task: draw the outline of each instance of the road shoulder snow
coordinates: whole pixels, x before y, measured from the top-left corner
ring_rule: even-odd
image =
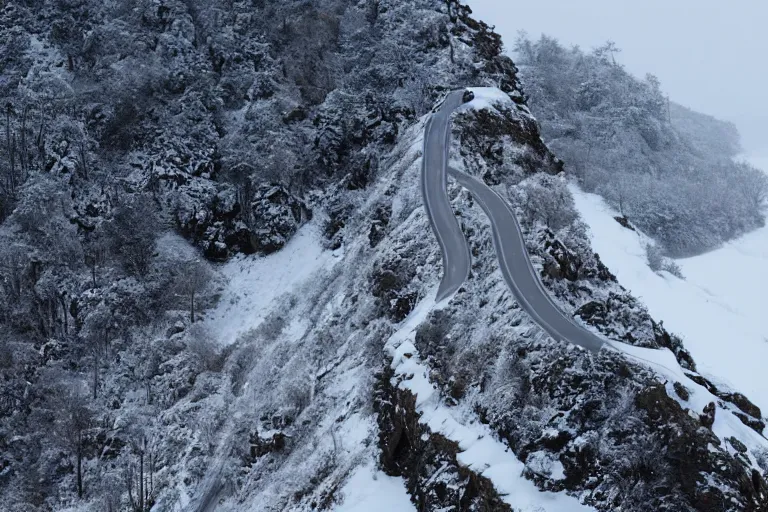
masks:
[[[459,462],[490,480],[505,502],[520,512],[586,512],[596,510],[580,503],[577,499],[562,492],[558,493],[542,491],[522,475],[525,466],[504,443],[498,440],[488,427],[484,425],[471,413],[450,408],[443,404],[437,390],[429,381],[429,369],[420,359],[414,344],[416,328],[425,320],[431,311],[438,309],[450,299],[436,305],[432,299],[423,299],[387,342],[385,348],[392,357],[392,367],[395,371],[395,375],[401,377],[400,388],[409,390],[416,395],[416,407],[421,416],[421,422],[427,425],[431,431],[442,434],[447,438],[458,443],[462,451],[458,455]],[[434,293],[429,292],[425,296],[433,297]]]

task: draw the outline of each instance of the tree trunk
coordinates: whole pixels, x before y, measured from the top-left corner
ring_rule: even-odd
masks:
[[[6,142],[8,158],[10,168],[4,178],[5,183],[3,183],[6,193],[12,198],[15,194],[15,189],[14,176],[15,172],[14,163],[14,143],[12,140],[10,123],[11,111],[11,107],[9,103],[6,110]]]
[[[133,470],[131,465],[129,462],[127,470],[127,483],[129,499],[130,504],[132,509],[136,510],[136,505],[135,501],[133,497]]]
[[[95,263],[91,266],[92,284],[92,288],[96,289],[96,265]]]
[[[27,152],[26,129],[26,120],[29,108],[29,106],[25,105],[22,111],[21,121],[20,144],[20,155],[21,181],[25,181],[27,174]]]
[[[68,311],[66,305],[66,292],[62,292],[64,293],[59,294],[59,302],[62,308],[64,324],[64,335],[66,336],[68,333]]]
[[[82,432],[78,432],[77,447],[76,453],[77,463],[77,485],[78,497],[81,498],[83,497],[82,469]]]
[[[85,141],[80,141],[79,147],[80,157],[81,161],[82,175],[85,180],[89,179],[87,166],[86,145]]]
[[[195,300],[195,295],[194,291],[189,295],[191,295],[190,300],[190,315],[191,323],[194,324],[195,322],[195,306],[194,308]]]
[[[144,512],[144,485],[143,462],[143,457],[144,455],[143,450],[139,452],[140,463],[139,480],[139,511]]]
[[[40,124],[36,140],[36,144],[38,152],[39,161],[41,162],[41,172],[45,165],[45,142],[44,138],[45,124],[45,113],[42,106],[41,109]]]
[[[93,399],[97,399],[98,381],[98,363],[99,365],[98,349],[94,348],[94,356],[93,379]]]

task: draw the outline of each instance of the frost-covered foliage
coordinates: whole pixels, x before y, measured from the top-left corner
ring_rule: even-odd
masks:
[[[433,315],[416,332],[415,343],[419,353],[434,370],[429,377],[439,384],[448,404],[460,403],[479,412],[481,420],[493,426],[527,465],[533,479],[549,490],[571,489],[597,509],[660,510],[721,510],[729,496],[737,510],[760,510],[762,498],[750,490],[747,496],[737,497],[719,483],[729,478],[730,467],[745,478],[758,473],[737,456],[725,463],[726,439],[708,445],[709,434],[700,429],[707,421],[692,420],[684,387],[678,395],[660,385],[643,368],[621,363],[608,354],[593,358],[575,351],[555,351],[537,329],[531,329],[525,316],[510,298],[494,263],[489,229],[470,198],[459,192],[453,203],[471,243],[476,281],[467,285],[466,293],[459,292],[452,303]],[[674,352],[681,367],[695,373],[695,364],[678,339],[651,318],[644,306],[623,289],[588,246],[584,226],[576,217],[570,195],[561,208],[570,220],[555,227],[524,202],[528,189],[558,179],[550,175],[521,177],[513,171],[499,177],[488,175],[485,162],[476,157],[491,140],[464,136],[464,131],[473,130],[478,116],[470,112],[457,115],[455,133],[462,144],[453,153],[467,171],[484,178],[491,186],[498,179],[498,190],[514,199],[526,236],[529,250],[546,286],[560,301],[561,307],[608,337],[644,347],[666,347]],[[516,169],[521,151],[500,150],[496,155],[499,168]],[[552,185],[538,190],[546,196],[539,202],[547,206],[564,192]],[[499,107],[490,113],[511,123],[515,118]],[[701,484],[692,489],[685,483],[706,474]],[[700,377],[695,377],[719,396],[726,396]],[[734,418],[744,414],[743,410],[734,400]],[[668,489],[664,499],[654,495],[653,489]],[[682,479],[679,484],[667,479],[674,473]],[[657,262],[665,271],[666,261],[660,254]],[[688,451],[687,442],[703,447]],[[753,425],[761,432],[764,425],[761,421]],[[541,170],[558,171],[542,164]]]
[[[184,501],[175,488],[199,485],[221,427],[222,411],[233,402],[226,381],[254,370],[250,353],[261,338],[251,338],[245,349],[226,353],[211,344],[213,336],[193,327],[217,297],[214,274],[202,257],[219,262],[239,253],[278,252],[319,207],[321,223],[337,203],[347,215],[366,205],[366,191],[399,157],[416,158],[400,135],[433,106],[443,90],[471,83],[503,86],[509,93],[517,89],[512,61],[499,55],[499,36],[467,17],[468,10],[457,3],[323,0],[316,2],[142,1],[20,1],[0,2],[0,103],[3,109],[0,154],[0,342],[2,357],[0,420],[0,483],[4,505],[11,509],[58,509],[79,502],[98,510],[147,509],[159,499],[164,510]],[[345,340],[327,327],[296,347],[296,358],[277,387],[265,388],[265,410],[321,408],[306,383],[292,381],[308,365],[325,365],[325,354],[301,352],[320,338],[333,348]],[[361,227],[372,247],[389,234],[390,217],[401,223],[417,203],[380,199],[375,206],[376,225],[340,217],[334,229],[353,243]],[[396,289],[381,281],[380,303],[361,309],[356,325],[365,325],[381,311],[397,318],[408,314],[414,300],[413,269],[407,269]],[[47,432],[44,425],[60,423],[58,403],[70,395],[83,413],[67,443]],[[281,340],[281,321],[272,318],[262,337]],[[383,253],[376,261],[385,271],[403,256]],[[193,250],[172,232],[185,236],[198,250]],[[315,477],[309,465],[302,486]],[[362,273],[374,280],[374,267]],[[271,420],[269,429],[287,426]],[[326,369],[316,366],[319,382]],[[252,459],[267,452],[259,446]]]
[[[376,462],[391,477],[398,477],[419,509],[503,510],[501,491],[476,468],[462,465],[460,445],[419,421],[415,397],[399,388],[384,346],[404,323],[422,321],[413,310],[436,290],[441,257],[421,204],[418,176],[424,117],[444,91],[472,84],[499,87],[510,99],[490,109],[465,112],[457,119],[453,162],[514,198],[537,269],[561,306],[606,335],[641,347],[669,347],[689,372],[696,368],[680,341],[654,322],[592,252],[559,175],[562,165],[540,140],[538,125],[522,99],[513,62],[501,54],[501,39],[455,1],[405,0],[245,2],[177,0],[112,2],[79,1],[5,2],[0,13],[1,81],[7,139],[0,156],[4,182],[0,251],[0,500],[9,511],[194,509],[327,511],[342,501],[346,480],[359,466]],[[552,343],[520,310],[495,267],[489,230],[468,196],[453,186],[451,196],[473,248],[473,275],[443,311],[417,330],[417,343],[443,406],[459,406],[467,422],[484,421],[499,445],[525,463],[535,488],[565,491],[604,511],[623,503],[652,503],[657,510],[726,509],[730,503],[751,511],[765,506],[763,461],[747,476],[749,454],[730,452],[692,405],[679,402],[649,372],[613,354],[592,356]],[[264,287],[280,278],[246,280],[249,270],[272,271],[282,255],[302,256],[282,249],[311,217],[328,247],[308,282],[293,275],[285,296]],[[243,282],[221,283],[208,259],[225,260],[237,252],[273,252],[267,265],[254,254],[231,260]],[[761,430],[761,413],[744,397],[721,393],[722,404],[738,403],[745,423]],[[258,295],[262,312],[236,303]],[[648,453],[658,454],[663,473],[649,469]],[[306,278],[300,260],[286,266]],[[220,296],[216,318],[207,315]]]
[[[533,42],[522,34],[515,47],[530,107],[541,123],[543,136],[550,147],[565,163],[569,172],[577,176],[584,189],[601,195],[632,222],[654,238],[673,256],[688,255],[706,250],[764,224],[764,209],[768,191],[768,180],[763,173],[745,163],[734,163],[733,158],[739,153],[739,136],[734,126],[669,102],[662,92],[658,81],[652,74],[641,80],[629,74],[616,60],[617,49],[611,42],[587,54],[578,47],[567,48],[547,35]]]

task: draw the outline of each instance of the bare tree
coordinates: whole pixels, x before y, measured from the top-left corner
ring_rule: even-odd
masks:
[[[136,512],[145,512],[150,510],[154,504],[155,497],[154,482],[154,475],[156,459],[152,445],[143,429],[139,429],[133,437],[130,444],[133,452],[137,459],[137,465],[129,461],[124,474],[131,508]]]
[[[115,213],[114,218],[108,230],[112,252],[122,261],[123,266],[128,273],[138,276],[146,276],[150,268],[159,229],[155,205],[149,197],[141,195],[134,198],[129,202],[120,206]]]
[[[90,268],[92,281],[92,288],[97,288],[97,268],[103,265],[107,259],[109,246],[106,238],[101,230],[97,229],[86,234],[84,239],[83,248],[84,263]]]
[[[85,445],[88,434],[93,425],[93,413],[85,404],[86,398],[77,392],[62,392],[58,398],[55,428],[59,437],[70,452],[75,457],[76,467],[76,482],[78,497],[82,498],[84,493],[82,463],[85,453]]]
[[[92,376],[93,394],[94,399],[98,397],[99,371],[102,360],[108,358],[109,340],[109,336],[113,329],[114,319],[114,315],[105,307],[99,307],[86,318],[85,325],[83,331],[83,337],[88,346],[88,350],[93,358],[93,372]]]
[[[372,28],[376,23],[378,19],[380,11],[380,0],[367,0],[365,8],[365,16],[366,20]]]
[[[198,259],[185,261],[181,266],[180,272],[177,276],[176,285],[177,294],[185,299],[188,305],[190,313],[190,322],[195,324],[196,318],[196,301],[200,294],[204,293],[212,278],[212,274],[206,263]]]
[[[628,204],[632,196],[632,191],[635,184],[632,179],[628,174],[620,172],[616,172],[614,176],[610,177],[610,182],[608,178],[603,176],[605,179],[602,192],[609,200],[614,202],[622,217],[627,217],[627,212]]]
[[[577,216],[573,199],[565,185],[559,178],[546,175],[541,175],[526,183],[520,185],[520,191],[517,195],[518,200],[522,202],[531,222],[541,221],[550,229],[557,230],[570,224]]]

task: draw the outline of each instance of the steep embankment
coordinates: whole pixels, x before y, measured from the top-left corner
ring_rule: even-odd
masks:
[[[744,396],[712,397],[680,342],[659,326],[595,256],[558,174],[564,168],[543,143],[519,87],[513,62],[501,54],[501,39],[459,4],[434,0],[345,2],[219,3],[170,0],[127,8],[106,4],[47,4],[37,17],[22,6],[3,10],[4,19],[19,20],[20,72],[13,85],[24,85],[30,66],[54,71],[59,85],[124,84],[127,96],[86,95],[97,102],[85,109],[82,94],[57,106],[57,127],[42,151],[19,206],[1,226],[16,265],[2,285],[23,300],[3,305],[13,352],[2,359],[3,385],[11,399],[2,402],[0,492],[11,510],[154,508],[164,510],[208,504],[224,511],[326,510],[352,504],[360,483],[383,471],[380,483],[403,503],[404,489],[416,510],[498,510],[579,507],[607,510],[765,510],[765,464],[748,438],[762,428],[760,414]],[[426,115],[445,92],[469,85],[496,87],[507,95],[498,102],[454,116],[451,163],[491,186],[515,205],[536,270],[563,310],[577,315],[604,335],[641,347],[666,347],[701,386],[672,373],[660,375],[615,353],[588,354],[553,341],[523,313],[498,270],[487,220],[470,196],[453,184],[448,193],[472,252],[471,278],[444,305],[429,308],[442,272],[440,251],[423,208],[418,179]],[[191,289],[177,258],[187,252],[157,248],[154,230],[172,225],[211,260],[256,252],[214,270],[231,278],[225,288]],[[135,237],[145,250],[137,260],[127,244],[110,244],[104,260],[88,234],[103,229],[106,237]],[[24,33],[45,34],[56,21],[46,59]],[[314,271],[290,261],[296,243],[316,258]],[[311,212],[322,237],[302,246],[304,231]],[[274,266],[292,271],[290,287],[273,286]],[[70,233],[66,254],[51,234]],[[83,112],[83,125],[72,126],[71,111]],[[223,349],[211,340],[238,338]],[[137,90],[147,102],[130,108]],[[95,31],[68,33],[65,28],[82,26]],[[258,311],[247,300],[259,293]]]
[[[592,245],[623,285],[644,302],[655,317],[664,321],[666,327],[679,334],[695,359],[699,370],[724,387],[739,390],[751,397],[762,410],[768,410],[768,395],[763,384],[764,362],[768,356],[768,336],[761,297],[763,284],[768,282],[765,263],[768,258],[768,229],[760,228],[711,252],[695,257],[678,260],[684,280],[665,272],[656,273],[649,268],[646,259],[646,245],[653,242],[642,233],[630,230],[614,221],[618,215],[597,196],[585,193],[574,187],[573,192],[580,215],[590,227]]]

